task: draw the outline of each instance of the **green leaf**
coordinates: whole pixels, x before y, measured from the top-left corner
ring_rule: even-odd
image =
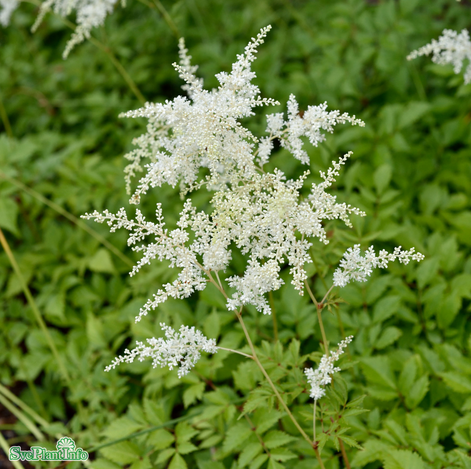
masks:
[[[143,400],[143,408],[147,422],[148,422],[152,425],[158,425],[163,423],[165,419],[165,415],[162,406],[151,399],[145,398]]]
[[[395,314],[398,310],[400,306],[401,300],[399,296],[394,295],[392,296],[387,296],[378,301],[375,306],[373,312],[373,322],[376,323],[382,322]]]
[[[114,420],[106,429],[103,433],[108,439],[113,440],[121,438],[142,429],[142,425],[138,423],[126,416],[124,416]]]
[[[191,438],[199,433],[199,431],[190,426],[187,422],[181,422],[176,425],[175,430],[175,436],[177,440],[178,443],[189,441]]]
[[[408,127],[419,119],[431,110],[431,105],[427,102],[418,102],[410,101],[407,105],[403,111],[399,115],[398,128],[401,129]],[[408,6],[412,9],[412,5],[417,5],[417,1],[411,0],[413,4]],[[403,7],[401,1],[401,9]]]
[[[394,390],[396,389],[395,378],[392,370],[390,361],[387,356],[378,356],[374,357],[366,357],[362,358],[361,363],[362,368],[367,380],[373,383],[381,385]]]
[[[272,455],[272,457],[270,457],[267,469],[284,469],[285,466],[284,466],[278,462],[277,463],[275,459]]]
[[[220,334],[220,318],[218,313],[216,309],[214,308],[211,314],[207,316],[204,323],[203,330],[205,334],[208,338],[217,339]]]
[[[173,457],[168,467],[168,469],[187,469],[188,467],[184,459],[180,454],[176,453]]]
[[[411,410],[417,407],[423,399],[427,393],[429,388],[429,381],[428,377],[424,375],[419,378],[406,393],[406,404]]]
[[[256,415],[254,419],[254,423],[256,427],[256,432],[261,435],[267,430],[279,421],[278,420],[286,413],[274,410],[268,411],[261,411],[264,412],[260,415]]]
[[[176,452],[175,448],[169,448],[160,452],[158,458],[156,459],[156,463],[158,464],[166,462],[169,458],[173,456]]]
[[[88,260],[88,266],[91,270],[95,272],[108,273],[115,273],[115,268],[109,251],[104,248],[99,248],[93,257]]]
[[[241,469],[246,466],[263,451],[262,445],[258,442],[254,442],[246,445],[240,454],[238,458],[238,468]]]
[[[102,458],[99,458],[93,461],[93,469],[119,469],[123,466],[121,466],[106,459]]]
[[[398,327],[390,326],[383,330],[383,331],[379,338],[375,344],[375,348],[381,350],[392,344],[396,341],[402,336],[402,332]]]
[[[418,454],[411,451],[405,450],[391,450],[383,457],[384,469],[425,469],[424,463],[422,459]]]
[[[229,452],[233,450],[245,441],[252,433],[251,428],[244,422],[239,422],[228,430],[223,445],[224,452]]]
[[[391,447],[383,442],[378,440],[372,439],[368,439],[364,444],[364,449],[357,452],[351,462],[352,466],[364,467],[366,464],[371,463],[375,461],[382,460],[384,453]]]
[[[159,450],[164,449],[173,444],[175,439],[173,434],[166,430],[162,429],[158,429],[150,433],[148,440],[148,444],[154,449]]]
[[[183,399],[184,407],[187,408],[197,400],[201,400],[205,389],[205,382],[199,382],[199,383],[192,385],[185,390],[183,394]]]
[[[141,449],[134,443],[129,441],[125,441],[101,449],[100,452],[108,459],[114,462],[121,464],[129,464],[137,460],[141,457]]]
[[[252,462],[249,467],[249,469],[257,469],[268,459],[268,455],[264,454],[260,454],[262,455],[257,456]]]
[[[376,189],[378,194],[381,195],[389,184],[392,176],[392,167],[388,164],[384,164],[377,169],[374,174],[374,181]]]
[[[289,450],[285,448],[277,448],[275,449],[270,451],[270,456],[277,461],[286,461],[297,457],[294,453]]]
[[[9,231],[16,236],[20,235],[17,225],[17,218],[19,209],[16,203],[12,200],[2,195],[0,197],[0,227]]]
[[[197,450],[198,449],[194,444],[185,441],[181,442],[177,439],[177,452],[181,454],[187,454]]]
[[[459,393],[471,393],[471,379],[467,377],[462,374],[455,372],[443,372],[438,374],[450,388]]]
[[[263,437],[263,441],[268,448],[275,448],[286,444],[292,441],[296,440],[296,438],[282,431],[278,430],[272,430]]]

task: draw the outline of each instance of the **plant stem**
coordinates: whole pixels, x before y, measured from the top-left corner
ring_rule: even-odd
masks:
[[[348,457],[346,453],[343,441],[340,439],[339,438],[339,443],[342,455],[345,465],[347,469],[351,469],[351,468]]]
[[[177,39],[178,41],[181,37],[181,36],[176,26],[171,17],[164,7],[160,1],[161,0],[153,0],[155,5],[170,28]]]
[[[223,350],[235,353],[242,355],[251,359],[254,359],[254,357],[252,356],[239,351],[223,347],[217,346],[217,348]]]
[[[0,177],[14,184],[27,193],[65,217],[91,235],[125,263],[132,268],[134,265],[133,261],[119,250],[102,236],[88,225],[64,209],[59,205],[46,198],[46,197],[17,180],[7,176],[0,171]]]
[[[241,311],[236,310],[235,313],[241,325],[245,335],[250,348],[252,352],[254,361],[255,361],[270,385],[279,401],[282,406],[287,413],[289,417],[303,437],[313,448],[315,452],[316,457],[322,469],[325,469],[321,458],[315,442],[312,442],[299,424],[294,416],[291,412],[287,405],[282,398],[270,377],[263,366],[259,360],[249,334],[247,330],[244,322],[241,315]]]
[[[0,227],[0,241],[20,282],[20,284],[31,308],[32,309],[37,321],[45,336],[49,346],[55,358],[63,377],[69,385],[71,381],[66,368],[59,354],[52,338],[47,328],[39,310],[29,289],[26,283],[14,256]]]
[[[325,469],[319,452],[317,448],[316,442],[312,442],[297,421],[282,398],[268,374],[258,358],[254,346],[241,315],[242,305],[239,311],[235,310],[234,311],[242,327],[245,336],[252,353],[252,359],[254,360],[271,387],[280,403],[281,404],[291,420],[303,437],[313,448],[317,459],[320,465],[321,469]],[[208,275],[210,282],[214,284],[227,300],[227,295],[223,288],[219,286],[212,276],[210,272],[205,270],[200,264],[200,268]]]
[[[325,353],[328,358],[329,354],[328,344],[325,332],[321,314],[323,307],[323,303],[318,303],[308,284],[308,283],[305,279],[305,285],[308,292],[310,296],[316,307],[318,319],[322,336],[322,338],[324,345]]]
[[[9,446],[7,442],[4,438],[1,432],[0,433],[0,446],[3,450],[6,456],[7,455],[9,454]],[[22,464],[15,460],[12,460],[11,462],[15,469],[23,469],[23,468]]]
[[[317,399],[315,399],[313,409],[313,442],[317,441],[316,440],[316,415]]]
[[[86,39],[94,45],[107,54],[111,61],[128,85],[131,90],[140,102],[141,104],[145,104],[146,100],[135,83],[134,82],[123,66],[110,50],[110,48],[91,36]],[[75,31],[76,25],[60,15],[56,14],[59,18],[66,26]],[[38,6],[42,3],[37,0],[22,0],[31,3]]]

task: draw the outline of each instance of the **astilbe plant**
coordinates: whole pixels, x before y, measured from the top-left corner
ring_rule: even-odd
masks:
[[[157,205],[155,221],[148,221],[137,208],[135,218],[129,218],[124,208],[113,214],[109,212],[86,214],[84,218],[107,223],[113,231],[121,227],[129,231],[128,244],[143,255],[131,275],[155,259],[170,261],[170,266],[180,268],[177,280],[164,286],[140,309],[136,322],[169,298],[182,299],[204,289],[210,282],[224,295],[228,309],[234,312],[242,327],[251,351],[250,355],[234,350],[254,361],[260,369],[276,397],[302,436],[312,447],[320,465],[324,467],[320,453],[320,440],[316,438],[314,404],[314,436],[310,437],[293,415],[261,362],[246,327],[242,312],[245,305],[252,305],[263,314],[272,313],[266,295],[280,288],[283,283],[280,273],[284,265],[289,264],[292,285],[302,296],[306,290],[316,306],[323,340],[324,355],[317,370],[306,369],[305,373],[315,403],[325,395],[325,386],[331,383],[333,373],[341,370],[333,366],[353,337],[344,338],[335,353],[330,353],[321,314],[334,287],[343,287],[352,280],[365,281],[375,267],[387,267],[388,262],[397,259],[403,263],[424,258],[421,254],[396,248],[392,254],[382,251],[376,256],[372,246],[362,256],[358,245],[348,249],[334,274],[332,286],[319,302],[307,283],[306,264],[311,262],[309,250],[315,239],[325,244],[329,242],[324,226],[324,221],[338,219],[351,227],[350,214],[365,215],[360,209],[339,202],[328,191],[352,152],[342,156],[326,173],[321,172],[322,183],[312,185],[308,196],[301,198],[300,192],[309,170],[296,180],[288,180],[280,168],[270,172],[265,169],[276,141],[304,165],[311,163],[302,138],[306,137],[315,147],[325,139],[325,132],[332,132],[335,126],[342,123],[365,126],[360,119],[338,111],[327,111],[327,103],[310,107],[301,115],[295,96],[289,96],[287,114],[279,113],[267,115],[267,135],[258,138],[239,121],[254,115],[254,107],[280,104],[270,98],[260,98],[259,88],[251,82],[256,76],[251,68],[257,49],[270,29],[269,25],[252,39],[232,67],[231,73],[218,73],[219,87],[211,91],[205,90],[201,79],[197,78],[183,41],[180,41],[180,64],[174,66],[184,81],[188,97],[179,96],[162,104],[147,104],[139,110],[126,113],[125,117],[144,117],[148,119],[147,132],[134,140],[136,149],[126,156],[130,163],[125,170],[127,190],[131,194],[131,178],[141,171],[145,172],[129,202],[136,204],[153,188],[166,184],[180,187],[182,197],[187,197],[175,230],[165,228],[161,204]],[[167,339],[148,338],[148,346],[138,342],[137,347],[114,360],[108,370],[123,362],[153,358],[153,366],[179,367],[179,376],[186,374],[199,358],[202,351],[215,354],[220,347],[197,330],[182,326],[179,333],[161,323]],[[213,192],[210,212],[198,211],[187,194],[203,187]],[[249,257],[245,271],[225,279],[218,275],[230,266],[234,249]]]

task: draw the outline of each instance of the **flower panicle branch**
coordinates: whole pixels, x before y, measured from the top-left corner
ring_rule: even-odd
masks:
[[[317,369],[309,368],[305,369],[304,372],[311,387],[310,392],[310,397],[316,401],[322,398],[325,394],[325,389],[324,387],[332,382],[332,375],[342,370],[338,367],[334,367],[334,363],[339,360],[340,357],[343,353],[348,344],[352,342],[354,336],[349,336],[340,342],[336,351],[328,355],[327,354],[322,356],[320,363]]]
[[[110,365],[105,368],[105,372],[113,369],[121,363],[131,363],[136,359],[142,362],[147,358],[152,358],[152,365],[155,369],[158,366],[163,367],[168,366],[169,369],[178,368],[178,377],[180,378],[188,373],[195,365],[201,357],[201,351],[212,354],[217,353],[216,339],[209,339],[204,336],[201,331],[197,330],[193,327],[181,326],[179,332],[164,323],[159,324],[164,333],[166,338],[151,338],[147,339],[148,346],[137,340],[135,349],[130,350],[126,349],[123,355],[115,358]]]

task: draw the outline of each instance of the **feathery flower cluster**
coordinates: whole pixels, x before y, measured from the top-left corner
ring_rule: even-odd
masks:
[[[103,25],[106,16],[112,12],[118,0],[45,0],[41,5],[38,16],[32,28],[33,32],[37,29],[45,16],[51,9],[57,14],[63,17],[70,15],[75,9],[76,15],[77,26],[66,46],[63,55],[64,60],[68,56],[73,47],[90,37],[90,33],[93,28]],[[123,6],[125,6],[125,0],[121,0]]]
[[[338,367],[334,367],[334,363],[340,358],[340,355],[344,353],[344,349],[353,340],[353,336],[349,336],[340,342],[337,350],[328,356],[324,355],[321,359],[319,366],[316,370],[310,368],[304,370],[309,384],[311,385],[310,396],[317,401],[325,395],[325,390],[323,386],[330,384],[332,380],[331,375],[342,370]]]
[[[302,294],[306,274],[304,265],[310,261],[308,238],[316,238],[327,244],[328,240],[323,225],[324,220],[340,219],[350,226],[349,214],[365,215],[358,209],[337,201],[335,197],[325,192],[332,184],[351,152],[346,154],[325,173],[321,172],[322,183],[313,184],[309,195],[301,200],[300,192],[308,172],[296,180],[287,180],[282,171],[265,172],[262,165],[268,161],[275,138],[298,159],[305,163],[309,162],[301,137],[305,135],[315,146],[325,138],[321,131],[332,132],[334,125],[347,122],[364,126],[360,120],[337,111],[326,112],[326,105],[312,106],[300,117],[294,96],[290,96],[288,104],[288,120],[281,112],[267,116],[267,137],[259,139],[239,123],[241,118],[252,116],[254,106],[277,104],[273,99],[261,98],[259,88],[251,82],[255,75],[251,68],[256,51],[271,27],[265,27],[248,45],[233,65],[231,73],[218,73],[219,87],[211,91],[204,90],[200,79],[195,76],[196,67],[192,66],[183,42],[180,42],[180,65],[174,65],[185,85],[189,98],[179,97],[161,104],[147,104],[144,108],[124,114],[129,117],[146,117],[149,121],[146,133],[135,140],[137,148],[126,157],[132,162],[126,169],[126,181],[129,194],[131,178],[139,171],[147,169],[130,201],[136,204],[149,189],[167,183],[174,187],[178,184],[184,194],[204,185],[215,192],[211,201],[212,212],[197,211],[190,199],[186,200],[175,230],[165,230],[160,204],[157,208],[157,223],[147,222],[138,209],[135,220],[129,220],[123,208],[115,215],[108,212],[87,214],[83,217],[109,223],[113,230],[122,227],[130,231],[128,242],[135,250],[143,252],[143,257],[131,274],[155,258],[169,260],[172,266],[182,269],[175,282],[164,285],[141,309],[136,321],[168,298],[186,298],[195,291],[204,289],[211,271],[225,270],[230,263],[234,247],[250,257],[244,274],[226,279],[235,292],[226,304],[230,310],[249,303],[267,315],[271,311],[264,294],[279,288],[283,282],[280,277],[281,267],[288,262],[294,287]],[[135,246],[148,236],[155,237],[155,242]],[[142,159],[150,160],[143,168]]]
[[[406,59],[411,60],[420,56],[433,54],[432,59],[433,62],[441,65],[448,64],[452,64],[454,68],[454,72],[457,74],[462,70],[465,59],[468,63],[464,76],[464,80],[466,84],[471,82],[471,43],[468,31],[464,28],[459,35],[456,31],[445,29],[438,40],[432,39],[432,42],[411,53]]]
[[[153,359],[152,364],[155,369],[158,366],[164,367],[168,366],[171,371],[174,367],[178,367],[178,377],[180,378],[189,373],[190,369],[193,368],[201,356],[201,350],[212,354],[217,353],[216,343],[215,339],[208,339],[199,331],[193,327],[181,326],[178,333],[171,327],[161,323],[160,325],[165,334],[166,339],[162,338],[151,338],[147,339],[148,346],[141,342],[136,342],[137,347],[130,351],[126,349],[123,356],[116,357],[109,366],[105,367],[105,371],[109,371],[117,366],[121,363],[132,363],[136,357],[139,361],[143,361],[149,357]]]
[[[19,4],[19,0],[0,0],[0,23],[3,27],[7,27],[9,24],[13,11],[17,8]]]
[[[419,262],[424,259],[424,255],[420,253],[415,253],[414,247],[407,251],[403,251],[400,246],[395,248],[393,253],[389,253],[385,250],[381,250],[376,258],[373,245],[366,250],[364,257],[361,256],[360,244],[356,244],[353,248],[350,248],[344,253],[343,258],[340,262],[340,267],[335,270],[333,278],[333,282],[335,286],[344,287],[352,280],[363,282],[367,280],[367,277],[371,275],[373,268],[387,268],[389,262],[397,259],[402,263],[407,265],[411,259]]]

